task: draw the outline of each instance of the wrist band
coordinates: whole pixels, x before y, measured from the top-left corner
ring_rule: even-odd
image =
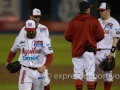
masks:
[[[114,46],[112,46],[111,51],[113,54],[116,50],[116,47]]]

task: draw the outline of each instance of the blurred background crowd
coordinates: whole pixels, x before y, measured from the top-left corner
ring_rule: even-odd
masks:
[[[0,33],[12,33],[19,32],[19,30],[23,27],[26,20],[29,19],[30,12],[33,8],[37,8],[40,9],[42,14],[40,23],[41,23],[47,26],[50,32],[55,32],[59,33],[64,32],[65,29],[68,23],[73,17],[79,13],[79,3],[83,0],[0,0]],[[110,4],[112,8],[111,15],[113,17],[119,21],[120,21],[120,0],[88,0],[93,6],[92,10],[91,11],[91,15],[95,16],[97,19],[99,16],[99,12],[97,10],[101,2],[106,2]]]

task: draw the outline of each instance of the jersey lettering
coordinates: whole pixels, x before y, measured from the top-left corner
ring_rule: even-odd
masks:
[[[25,50],[25,48],[22,48],[22,54],[26,54],[24,55],[31,54],[37,54],[41,53],[41,49],[36,49],[36,47],[34,48],[31,49],[33,50]]]
[[[23,56],[23,60],[38,60],[39,59],[39,55],[37,56],[31,57],[27,56]]]

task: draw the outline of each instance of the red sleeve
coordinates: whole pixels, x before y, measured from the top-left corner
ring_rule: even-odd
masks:
[[[16,55],[17,54],[10,51],[8,56],[7,61],[8,62],[10,63]]]
[[[45,56],[47,57],[46,60],[46,61],[44,65],[48,68],[48,67],[51,63],[53,59],[53,54],[49,54]]]
[[[72,42],[72,30],[71,23],[70,21],[69,25],[68,25],[66,30],[65,31],[64,36],[67,41]]]
[[[100,24],[98,20],[96,30],[96,42],[97,42],[101,41],[104,37],[104,33],[103,29]]]

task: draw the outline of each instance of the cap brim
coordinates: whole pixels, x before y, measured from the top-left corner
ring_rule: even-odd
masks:
[[[97,10],[105,10],[107,9],[101,8],[97,8]]]
[[[26,31],[36,31],[36,28],[25,28]]]
[[[43,16],[41,15],[32,15],[35,16]]]

